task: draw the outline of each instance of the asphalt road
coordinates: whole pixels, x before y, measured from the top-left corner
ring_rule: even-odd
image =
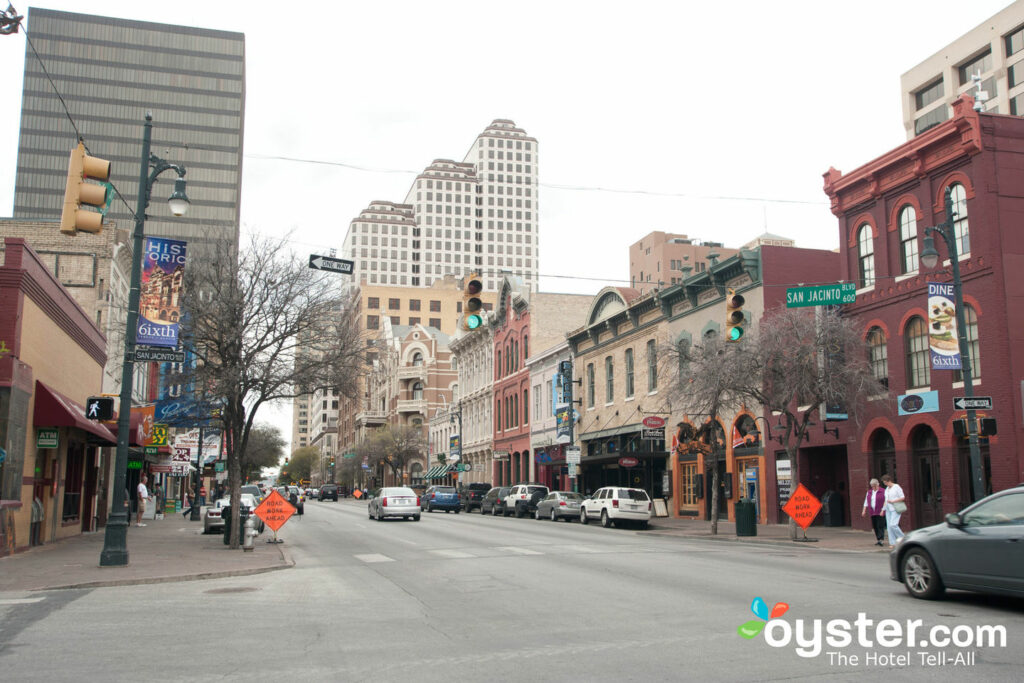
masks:
[[[0,670],[5,680],[303,680],[315,677],[343,681],[615,681],[831,679],[843,680],[1018,680],[1024,659],[1024,603],[953,592],[944,602],[915,601],[889,579],[886,554],[836,552],[708,541],[570,523],[446,513],[424,514],[421,521],[368,521],[364,503],[307,502],[305,516],[291,520],[280,533],[297,564],[294,569],[233,579],[24,594],[0,594]],[[913,637],[892,647],[859,645],[855,626],[846,627],[852,642],[831,645],[813,632],[835,619],[855,623],[861,611],[875,623],[862,630],[874,642],[878,620],[922,620]],[[937,625],[972,639],[979,624],[1005,627],[1005,646],[937,646],[915,642]],[[770,630],[746,640],[736,632],[745,622],[761,623],[750,608],[756,597],[790,607]],[[920,653],[936,656],[931,664]]]

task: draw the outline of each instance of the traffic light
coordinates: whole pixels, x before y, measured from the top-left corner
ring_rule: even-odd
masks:
[[[75,236],[79,230],[91,233],[100,233],[111,190],[108,181],[110,174],[110,162],[86,155],[84,144],[80,141],[76,148],[71,152],[64,200],[60,225],[60,232],[70,236]],[[82,209],[82,204],[96,207],[96,211]],[[90,179],[99,181],[103,184],[85,182]]]
[[[114,398],[110,397],[88,397],[86,404],[86,415],[87,419],[102,421],[108,421],[114,419]]]
[[[472,273],[466,276],[463,297],[463,310],[462,329],[466,331],[471,331],[477,329],[482,326],[483,322],[482,311],[482,301],[480,297],[482,290],[482,283],[479,277],[476,273]]]
[[[737,342],[741,340],[744,334],[745,318],[743,310],[742,310],[745,300],[743,296],[737,293],[731,288],[727,290],[726,301],[726,341],[731,342]]]

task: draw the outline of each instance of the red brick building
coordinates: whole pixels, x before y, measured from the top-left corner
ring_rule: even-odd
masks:
[[[954,432],[954,422],[966,414],[953,410],[953,398],[965,395],[960,371],[930,368],[927,282],[953,282],[948,259],[931,271],[918,264],[926,229],[946,220],[944,197],[948,187],[952,192],[975,395],[993,397],[994,409],[983,416],[996,418],[999,435],[981,439],[987,489],[994,492],[1024,481],[1022,398],[1024,391],[1024,234],[1024,120],[1017,117],[975,112],[971,98],[962,95],[953,105],[954,117],[847,174],[831,169],[825,175],[824,189],[840,222],[842,278],[858,282],[857,301],[843,310],[860,321],[876,376],[887,383],[893,399],[876,402],[863,424],[841,423],[838,439],[817,433],[800,453],[802,478],[817,493],[842,488],[846,524],[869,529],[869,521],[859,516],[868,479],[892,472],[908,495],[909,528],[933,524],[972,501],[967,441]],[[926,408],[900,416],[897,397],[918,394]],[[944,259],[947,254],[943,239],[936,237],[936,248]]]

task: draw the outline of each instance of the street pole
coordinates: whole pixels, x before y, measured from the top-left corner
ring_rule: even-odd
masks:
[[[125,345],[120,392],[120,402],[114,476],[112,508],[105,530],[104,543],[100,559],[100,566],[127,566],[129,559],[127,544],[127,530],[129,523],[129,512],[125,509],[126,495],[125,489],[130,427],[130,413],[132,398],[136,328],[139,314],[144,225],[153,182],[164,171],[174,169],[179,176],[172,199],[184,200],[187,209],[187,199],[184,194],[184,167],[170,164],[151,154],[152,114],[147,112],[144,127],[143,143],[133,238],[132,266],[125,335]]]
[[[190,515],[190,521],[200,521],[200,508],[198,498],[201,486],[202,465],[203,455],[204,427],[202,424],[199,428],[199,438],[197,452],[197,465],[195,481],[195,486],[193,490],[192,505]],[[205,400],[203,405],[205,409]]]
[[[923,265],[930,268],[938,264],[938,253],[934,247],[933,233],[939,234],[945,242],[952,268],[955,302],[955,314],[965,396],[968,400],[974,397],[973,381],[969,346],[966,335],[966,324],[964,312],[963,288],[959,264],[959,256],[955,233],[953,204],[951,195],[952,187],[945,189],[945,221],[933,227],[925,228],[924,248],[920,257]],[[969,407],[966,412],[970,466],[973,497],[976,502],[985,496],[984,473],[981,459],[976,409]],[[967,400],[969,406],[973,403]]]

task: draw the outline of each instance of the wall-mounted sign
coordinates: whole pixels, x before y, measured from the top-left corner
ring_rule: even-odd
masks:
[[[954,285],[950,283],[938,283],[928,282],[928,293],[929,341],[932,370],[957,369],[962,368],[957,332]]]
[[[937,412],[939,408],[938,390],[925,392],[905,394],[897,397],[898,411],[899,416],[931,412]]]
[[[631,456],[627,456],[618,459],[618,463],[621,467],[628,468],[636,467],[639,463],[639,459]]]
[[[492,457],[495,460],[500,460],[509,458],[509,451],[505,450],[497,450],[493,452]]]
[[[58,436],[58,429],[54,428],[37,428],[37,441],[36,448],[40,449],[57,448],[59,443]]]

